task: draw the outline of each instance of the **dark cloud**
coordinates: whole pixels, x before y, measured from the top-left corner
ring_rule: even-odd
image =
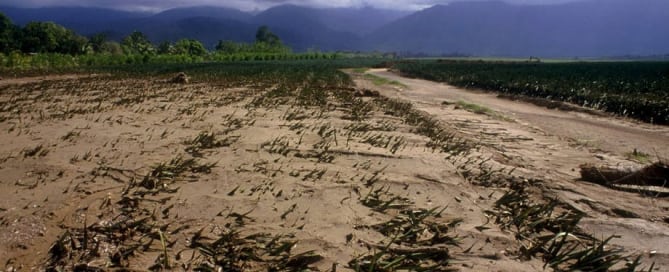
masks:
[[[457,1],[481,1],[479,0],[3,0],[3,5],[26,7],[65,6],[76,6],[99,7],[128,10],[149,11],[157,11],[176,7],[193,6],[203,6],[201,5],[229,7],[245,10],[261,10],[273,6],[283,4],[293,4],[317,7],[359,7],[368,6],[391,9],[404,10],[415,10],[425,8],[437,4],[445,4]],[[506,2],[524,4],[543,4],[576,1],[578,0],[505,0]]]

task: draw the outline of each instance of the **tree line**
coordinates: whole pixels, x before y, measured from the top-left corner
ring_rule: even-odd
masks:
[[[270,31],[267,26],[262,26],[257,29],[255,42],[250,44],[231,41],[219,41],[214,52],[210,52],[200,41],[192,39],[182,39],[175,42],[165,41],[155,46],[144,33],[136,31],[123,38],[120,42],[110,40],[102,33],[86,37],[79,35],[71,30],[52,22],[31,22],[22,27],[16,25],[5,15],[0,12],[0,52],[8,55],[13,53],[34,54],[65,54],[74,56],[92,54],[125,55],[182,55],[202,57],[212,54],[236,55],[243,54],[290,54],[291,50],[288,46],[284,45],[279,37]]]

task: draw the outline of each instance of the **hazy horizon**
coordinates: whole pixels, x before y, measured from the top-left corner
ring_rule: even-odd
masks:
[[[272,7],[289,4],[301,6],[320,8],[363,8],[368,7],[393,10],[416,11],[438,5],[443,5],[458,2],[504,2],[512,4],[533,5],[546,5],[571,2],[587,1],[585,0],[401,0],[397,1],[393,0],[272,0],[193,0],[189,1],[183,0],[103,0],[97,1],[75,0],[6,0],[1,6],[7,6],[25,8],[64,7],[92,7],[141,12],[159,12],[175,8],[203,6],[211,6],[238,9],[244,11],[261,11]]]
[[[224,1],[201,0],[187,1],[180,0],[98,1],[66,0],[56,6],[74,6],[78,4],[112,9],[102,10],[89,8],[39,9],[6,8],[7,15],[15,24],[22,25],[32,21],[53,21],[84,35],[107,33],[109,39],[119,41],[133,31],[142,31],[154,42],[173,41],[185,38],[196,39],[212,50],[220,39],[252,43],[257,26],[267,25],[290,47],[298,53],[314,49],[326,51],[371,51],[415,53],[431,55],[522,56],[560,57],[643,56],[669,53],[669,29],[660,26],[669,25],[669,0],[518,0],[496,1],[468,0],[404,0],[390,7],[390,0],[335,0],[328,2],[321,0],[278,0]],[[113,9],[129,9],[130,4],[164,10],[184,6],[206,6],[202,8],[176,10],[157,15],[150,13],[117,12]],[[247,9],[253,5],[273,6],[290,4],[295,5],[263,11],[242,12],[216,9],[208,6],[223,6],[244,10],[243,2],[248,4]],[[49,0],[24,0],[23,4],[48,5],[55,2]],[[416,11],[397,11],[419,6],[432,7]],[[369,10],[351,9],[361,7],[375,7]],[[328,7],[338,7],[341,9],[322,9]],[[478,4],[452,4],[457,2]],[[316,9],[304,9],[310,5]]]

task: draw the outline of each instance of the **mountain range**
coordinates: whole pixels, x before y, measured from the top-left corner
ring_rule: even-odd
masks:
[[[432,55],[457,54],[482,56],[541,57],[590,57],[668,54],[669,47],[669,0],[584,0],[579,2],[545,5],[518,5],[498,1],[458,2],[445,5],[437,5],[415,12],[369,8],[315,8],[292,5],[280,5],[258,13],[252,13],[223,7],[200,7],[178,8],[155,13],[130,12],[97,8],[69,7],[29,8],[0,7],[0,11],[8,16],[16,24],[22,25],[31,21],[53,21],[85,35],[103,32],[110,38],[118,40],[133,31],[141,31],[155,42],[185,38],[198,39],[211,49],[219,40],[253,42],[256,28],[265,24],[295,51],[317,50],[374,51],[421,53]]]

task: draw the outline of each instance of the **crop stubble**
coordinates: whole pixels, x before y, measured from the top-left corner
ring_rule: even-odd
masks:
[[[57,80],[1,86],[0,127],[4,133],[0,168],[2,189],[0,236],[7,242],[0,249],[6,267],[21,270],[36,269],[93,270],[115,268],[162,270],[222,270],[226,271],[345,270],[365,271],[483,269],[502,265],[514,270],[533,271],[545,265],[560,269],[614,266],[625,267],[623,252],[601,246],[607,243],[576,228],[580,216],[564,205],[539,198],[536,180],[528,181],[486,157],[478,143],[459,134],[457,129],[413,108],[410,103],[387,98],[354,97],[349,77],[335,70],[296,65],[283,70],[246,66],[236,69],[224,68],[222,72],[197,71],[192,85],[171,84],[157,76],[118,76]]]

